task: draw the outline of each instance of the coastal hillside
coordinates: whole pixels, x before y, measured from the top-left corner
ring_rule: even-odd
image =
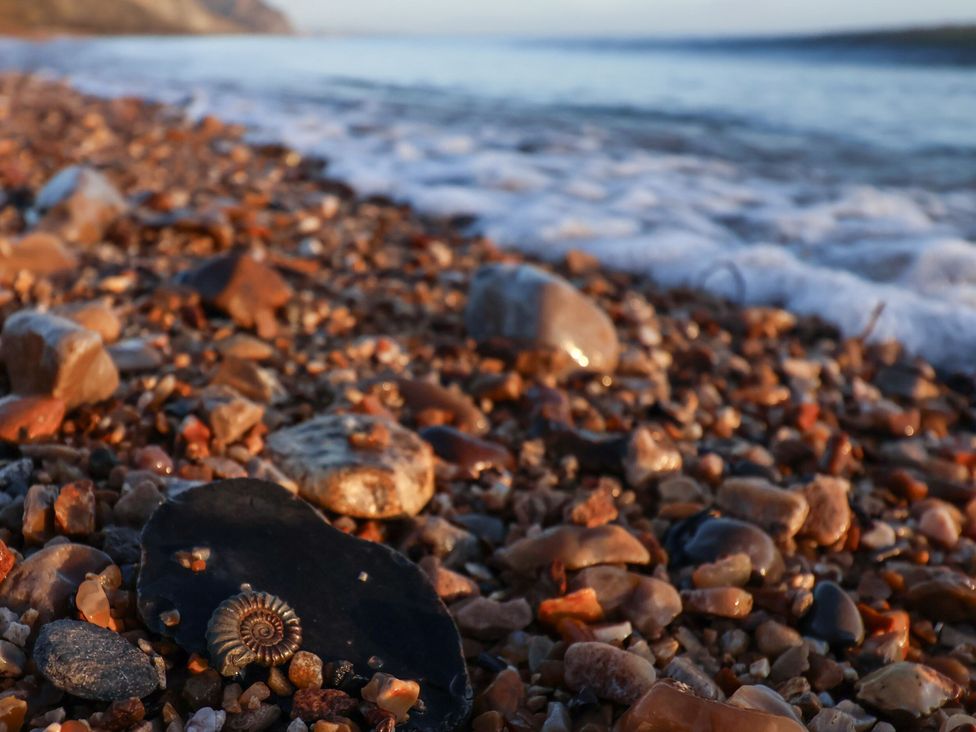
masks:
[[[285,15],[260,0],[32,0],[28,3],[18,0],[0,0],[0,30],[7,32],[41,33],[52,32],[107,34],[131,34],[286,33],[291,30]]]

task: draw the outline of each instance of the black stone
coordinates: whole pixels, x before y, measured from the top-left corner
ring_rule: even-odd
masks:
[[[834,646],[842,647],[856,645],[862,642],[865,632],[862,617],[853,599],[836,583],[829,581],[822,581],[816,584],[813,594],[813,604],[805,620],[805,631],[810,635],[820,639]]]
[[[42,627],[34,648],[34,660],[40,672],[56,687],[74,696],[90,700],[112,701],[146,697],[154,691],[159,683],[157,673],[148,656],[117,633],[89,623],[66,619],[48,623]]]
[[[358,675],[368,677],[377,670],[420,683],[423,708],[411,711],[410,720],[397,729],[439,732],[450,732],[465,722],[471,710],[472,696],[457,629],[423,572],[406,558],[386,546],[354,538],[331,527],[317,510],[275,483],[240,478],[188,489],[158,508],[142,531],[143,562],[138,585],[139,610],[148,628],[171,637],[186,650],[206,653],[206,626],[214,609],[248,582],[254,590],[274,593],[292,606],[302,621],[303,649],[316,653],[326,661],[349,660]],[[199,547],[211,549],[206,570],[195,573],[181,566],[174,555]],[[182,621],[171,629],[162,624],[159,613],[176,608]]]
[[[782,577],[784,566],[782,556],[769,535],[757,526],[740,520],[724,517],[717,517],[704,511],[677,524],[669,532],[665,544],[669,554],[672,567],[677,568],[711,562],[734,553],[745,553],[751,558],[754,572],[770,582],[776,582]]]

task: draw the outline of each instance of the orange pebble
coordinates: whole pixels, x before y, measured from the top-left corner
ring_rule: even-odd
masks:
[[[561,597],[545,600],[538,607],[538,617],[541,622],[554,626],[560,620],[564,618],[570,618],[587,623],[597,622],[603,618],[603,610],[598,601],[595,589],[586,587]]]

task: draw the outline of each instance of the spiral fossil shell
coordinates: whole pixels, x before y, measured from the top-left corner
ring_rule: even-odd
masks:
[[[299,649],[302,639],[300,620],[294,610],[279,597],[267,593],[247,590],[229,598],[217,607],[210,619],[206,635],[212,665],[224,676],[234,676],[248,665],[255,663],[265,666],[276,666],[284,663]]]

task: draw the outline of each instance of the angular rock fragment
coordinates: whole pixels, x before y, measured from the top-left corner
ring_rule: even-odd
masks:
[[[280,274],[273,268],[247,254],[233,253],[215,257],[192,269],[181,274],[179,278],[180,283],[198,292],[205,303],[213,306],[229,315],[236,323],[247,328],[256,327],[263,338],[273,336],[276,330],[275,311],[287,303],[292,297],[292,289]]]
[[[597,305],[562,278],[529,265],[488,264],[478,270],[473,279],[465,316],[465,324],[470,335],[481,343],[495,339],[508,341],[520,348],[553,350],[567,357],[563,372],[578,369],[612,373],[617,364],[620,348],[613,322]]]
[[[348,414],[319,416],[296,426],[280,430],[267,437],[267,448],[281,470],[298,483],[301,496],[319,506],[336,513],[363,518],[388,518],[416,515],[430,499],[434,491],[432,449],[419,436],[395,423],[380,417]]]
[[[379,662],[384,672],[403,680],[420,680],[422,707],[412,710],[404,729],[450,732],[466,718],[472,701],[456,628],[421,569],[385,546],[351,537],[330,526],[316,510],[278,485],[242,478],[186,489],[156,510],[143,531],[144,559],[139,578],[138,597],[140,615],[150,630],[173,638],[188,651],[206,652],[205,630],[214,609],[248,582],[256,590],[276,595],[293,607],[302,624],[302,650],[318,655],[325,663],[349,660],[358,674],[369,678]],[[202,548],[210,551],[204,570],[195,572],[179,563],[179,553]],[[167,628],[159,615],[172,610],[179,611],[180,624]]]

